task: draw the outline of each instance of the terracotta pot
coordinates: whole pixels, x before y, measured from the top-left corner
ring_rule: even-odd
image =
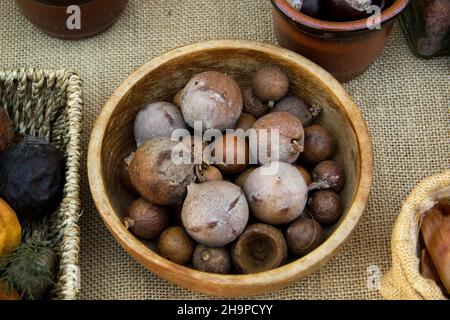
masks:
[[[16,0],[16,3],[26,18],[40,29],[50,35],[66,39],[80,39],[94,36],[104,31],[114,24],[128,2],[128,0]],[[69,28],[67,24],[68,20],[75,12],[67,10],[70,5],[77,5],[80,9],[80,28]]]
[[[405,8],[410,0],[394,0],[392,5],[382,12],[380,20],[380,29],[368,29],[367,24],[367,19],[347,22],[332,22],[315,19],[302,13],[291,7],[287,0],[271,0],[273,7],[273,20],[276,37],[280,45],[301,54],[315,62],[331,73],[340,81],[346,82],[364,73],[372,62],[380,55],[385,46],[392,29],[395,19]]]

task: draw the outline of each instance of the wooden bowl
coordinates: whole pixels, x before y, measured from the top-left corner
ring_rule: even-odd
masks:
[[[97,209],[112,234],[119,242],[137,261],[159,276],[183,287],[208,294],[231,297],[253,295],[280,289],[307,276],[324,265],[335,255],[348,239],[361,217],[366,205],[371,187],[373,163],[371,141],[361,112],[339,82],[317,65],[293,52],[267,44],[243,41],[224,40],[203,42],[175,49],[149,61],[129,76],[112,95],[99,115],[92,132],[88,154],[88,170],[90,187]],[[342,194],[345,211],[342,219],[329,232],[330,236],[320,247],[310,254],[271,271],[247,275],[225,275],[209,274],[170,262],[151,250],[152,245],[139,240],[126,230],[122,222],[122,218],[133,198],[124,189],[120,181],[120,163],[133,149],[133,121],[139,109],[147,102],[163,100],[171,101],[176,92],[183,87],[194,74],[207,70],[216,70],[228,73],[242,85],[248,83],[253,72],[266,64],[277,64],[286,70],[291,82],[291,90],[311,104],[319,104],[325,108],[320,122],[332,131],[339,141],[339,149],[336,158],[344,167],[348,182]]]

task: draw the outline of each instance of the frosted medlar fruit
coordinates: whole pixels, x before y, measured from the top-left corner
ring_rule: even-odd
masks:
[[[331,160],[327,160],[319,163],[313,170],[312,176],[313,178],[313,184],[311,187],[322,189],[330,189],[334,191],[339,193],[344,188],[345,184],[345,176],[343,171],[341,167],[336,162]]]
[[[198,270],[211,273],[224,274],[230,273],[231,267],[231,259],[229,253],[227,249],[223,247],[209,247],[199,244],[196,248],[193,255],[193,267]]]
[[[271,66],[267,66],[262,68],[255,73],[252,79],[252,85],[256,96],[261,100],[269,103],[269,106],[273,106],[275,102],[283,98],[288,93],[289,87],[289,80],[285,72],[278,66],[273,65]]]
[[[151,202],[160,205],[170,205],[183,201],[187,191],[187,186],[194,181],[195,177],[193,164],[187,164],[183,163],[177,164],[172,160],[172,151],[178,143],[173,141],[169,138],[164,138],[160,137],[148,141],[137,149],[129,167],[129,173],[132,184],[142,197]]]
[[[14,210],[21,221],[34,219],[50,213],[54,210],[62,198],[65,179],[64,172],[65,162],[63,153],[53,145],[42,138],[30,136],[25,136],[21,142],[13,145],[1,153],[0,158],[0,195]]]
[[[241,114],[243,106],[242,94],[238,85],[235,80],[225,74],[214,71],[208,71],[198,74],[192,78],[184,89],[181,99],[181,107],[184,118],[186,122],[190,127],[194,128],[194,121],[201,121],[204,130],[213,128],[221,130],[230,129],[234,128]]]
[[[305,207],[308,195],[307,185],[302,175],[295,166],[287,163],[279,162],[272,162],[256,169],[249,175],[244,184],[244,189],[251,211],[256,218],[266,223],[275,225],[288,223],[296,219],[303,211]]]
[[[15,137],[15,133],[14,126],[12,122],[6,112],[2,109],[0,109],[0,153],[7,149],[14,141]]]
[[[258,223],[248,227],[235,243],[232,248],[231,255],[233,263],[238,271],[245,274],[261,272],[273,269],[278,267],[287,259],[287,245],[282,233],[274,227],[266,224]]]
[[[300,157],[301,160],[308,164],[315,164],[320,162],[331,158],[334,154],[336,150],[337,144],[335,139],[329,130],[322,126],[318,125],[311,125],[313,126],[306,127],[304,131],[304,149]]]
[[[252,115],[256,118],[259,118],[268,113],[268,112],[270,108],[268,104],[268,103],[262,101],[256,97],[254,91],[252,87],[247,87],[243,92],[243,100],[244,106],[243,108],[244,112],[248,113]]]
[[[200,166],[196,166],[196,177],[198,182],[202,183],[210,181],[218,181],[223,180],[223,177],[219,169],[213,166],[207,165],[198,165]]]
[[[303,256],[311,252],[315,249],[322,244],[325,238],[325,234],[323,229],[320,224],[313,219],[302,216],[292,223],[288,228],[286,232],[286,239],[289,250],[294,254],[298,256]]]
[[[249,160],[249,150],[248,143],[245,138],[246,137],[232,134],[226,134],[219,138],[211,144],[212,156],[214,157],[215,163],[224,174],[228,175],[232,175],[240,173],[248,166]]]
[[[123,220],[126,227],[132,234],[141,239],[150,240],[159,236],[169,225],[169,216],[167,211],[162,207],[152,204],[143,198],[139,198],[132,203],[128,211],[128,216]]]
[[[302,123],[298,119],[287,112],[273,112],[259,119],[254,123],[253,128],[256,132],[258,144],[256,149],[255,147],[250,148],[252,159],[257,159],[259,163],[263,164],[273,160],[291,163],[295,162],[303,150],[304,142],[304,131]],[[267,159],[260,158],[260,148],[262,148],[266,145],[267,147]],[[278,144],[272,136],[272,133],[277,133],[273,130],[278,130],[279,136]]]
[[[183,225],[191,237],[198,242],[205,245],[214,247],[223,246],[235,240],[242,232],[247,224],[249,213],[248,205],[244,194],[241,188],[227,181],[213,181],[200,184],[191,184],[188,188],[188,193],[183,205],[182,214],[182,219]]]
[[[309,108],[303,100],[296,96],[291,95],[284,98],[275,104],[275,107],[270,112],[284,112],[282,111],[288,112],[292,115],[299,119],[302,123],[304,127],[308,126],[312,124],[314,120],[313,116]]]
[[[329,225],[334,223],[338,221],[342,214],[342,206],[341,199],[339,195],[333,191],[329,190],[323,190],[315,192],[308,201],[308,205],[314,218],[320,223],[324,225]]]
[[[156,102],[148,105],[139,111],[134,122],[134,135],[137,146],[139,147],[148,140],[158,137],[172,137],[172,132],[176,129],[187,129],[182,115],[180,109],[167,102]]]
[[[249,129],[253,126],[254,122],[256,122],[256,118],[252,115],[248,113],[242,113],[236,125],[235,129],[243,129],[241,130],[246,131]]]
[[[165,258],[169,260],[178,264],[183,265],[190,261],[195,247],[195,243],[189,236],[183,228],[179,226],[175,226],[167,229],[161,234],[157,242],[157,247],[160,255]]]

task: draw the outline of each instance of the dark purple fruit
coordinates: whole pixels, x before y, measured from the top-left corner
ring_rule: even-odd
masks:
[[[0,197],[7,201],[18,215],[21,221],[40,217],[54,210],[62,197],[64,182],[64,157],[61,151],[51,144],[40,138],[30,136],[26,136],[20,143],[12,146],[3,152],[0,157]]]
[[[305,14],[314,18],[319,19],[323,16],[324,9],[324,5],[323,0],[293,0],[292,2],[294,7],[301,12]]]
[[[329,17],[336,21],[352,21],[362,19],[370,15],[366,10],[373,4],[377,1],[371,0],[326,0],[328,15]]]

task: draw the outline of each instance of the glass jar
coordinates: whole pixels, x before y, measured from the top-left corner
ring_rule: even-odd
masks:
[[[436,56],[446,56],[450,55],[450,0],[412,0],[410,4],[401,17],[401,23],[413,51],[418,56],[428,58]]]

